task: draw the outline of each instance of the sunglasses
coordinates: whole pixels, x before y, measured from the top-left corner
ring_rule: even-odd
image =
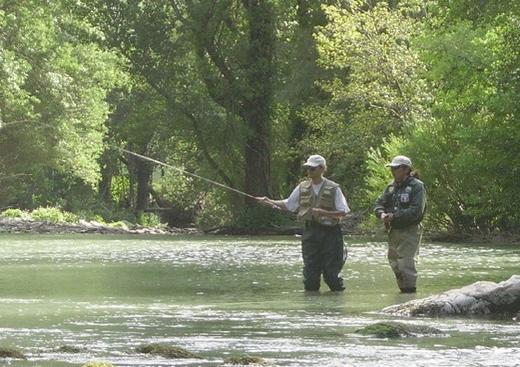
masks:
[[[405,166],[401,165],[399,166],[392,166],[391,169],[392,171],[400,169],[401,168]]]
[[[315,167],[306,167],[307,171],[313,171],[319,168],[321,168],[321,166],[317,166]]]

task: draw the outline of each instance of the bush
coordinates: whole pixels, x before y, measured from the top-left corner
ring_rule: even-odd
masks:
[[[0,217],[9,218],[26,218],[28,215],[28,213],[20,209],[16,209],[12,208],[11,209],[7,209],[0,213]]]
[[[129,223],[131,226],[131,223],[122,221],[118,221],[116,222],[107,223],[109,227],[122,229],[127,230],[129,229]]]
[[[206,228],[217,227],[222,226],[232,221],[232,215],[230,206],[228,204],[227,193],[214,191],[206,193],[202,202],[200,210],[196,218],[196,224],[201,227]]]
[[[160,218],[157,214],[153,213],[141,213],[140,215],[139,213],[137,220],[138,224],[143,225],[141,226],[156,228],[163,227],[166,225],[161,222]]]
[[[44,221],[54,223],[64,223],[62,222],[71,223],[76,223],[79,221],[79,217],[77,215],[67,212],[63,211],[59,208],[47,207],[41,207],[36,209],[31,212],[31,217],[35,220]]]

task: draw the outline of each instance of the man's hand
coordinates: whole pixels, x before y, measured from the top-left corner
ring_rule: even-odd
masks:
[[[255,199],[259,204],[263,205],[268,206],[275,209],[279,209],[281,208],[272,201],[272,200],[267,197],[263,196],[265,197],[255,197]]]
[[[393,213],[383,213],[381,216],[381,221],[386,224],[390,223],[393,219]]]
[[[262,197],[254,197],[255,200],[260,204],[261,204],[265,205],[269,203],[269,198],[264,196]]]

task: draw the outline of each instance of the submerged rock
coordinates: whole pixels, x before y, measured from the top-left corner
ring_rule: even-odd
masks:
[[[80,353],[84,351],[84,349],[77,347],[69,345],[63,345],[58,348],[57,351],[63,353],[74,353],[72,354]]]
[[[236,356],[230,357],[224,360],[224,364],[237,365],[267,365],[267,362],[263,359],[259,357],[253,356],[245,355],[243,356]]]
[[[11,348],[0,347],[0,358],[6,358],[21,359],[26,360],[27,358],[21,351]]]
[[[96,361],[92,361],[80,366],[83,367],[114,367],[111,363],[105,362]]]
[[[434,295],[426,298],[410,301],[402,304],[386,307],[382,312],[394,315],[407,316],[417,316],[421,315],[428,316],[471,315],[485,315],[499,317],[515,315],[520,309],[520,275],[515,275],[506,281],[498,283],[486,281],[481,281],[462,288],[448,291],[439,295]]]
[[[421,335],[442,334],[440,330],[431,327],[418,325],[414,325],[388,321],[390,322],[382,322],[367,326],[355,332],[363,335],[373,335],[379,338],[392,338],[409,337]]]
[[[163,344],[153,343],[155,344],[142,345],[136,349],[137,352],[146,354],[157,355],[167,358],[173,359],[178,358],[195,358],[200,359],[201,357],[189,351],[179,347]]]

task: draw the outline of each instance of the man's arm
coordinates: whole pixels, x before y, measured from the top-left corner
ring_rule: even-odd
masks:
[[[375,214],[378,219],[382,219],[382,215],[386,213],[386,208],[388,204],[389,197],[388,192],[388,187],[387,187],[384,192],[380,195],[376,201],[374,209]]]
[[[260,204],[272,207],[276,209],[286,210],[288,211],[295,212],[299,207],[299,201],[300,193],[299,186],[297,186],[288,198],[283,200],[274,200],[267,197],[257,197],[255,198]]]

